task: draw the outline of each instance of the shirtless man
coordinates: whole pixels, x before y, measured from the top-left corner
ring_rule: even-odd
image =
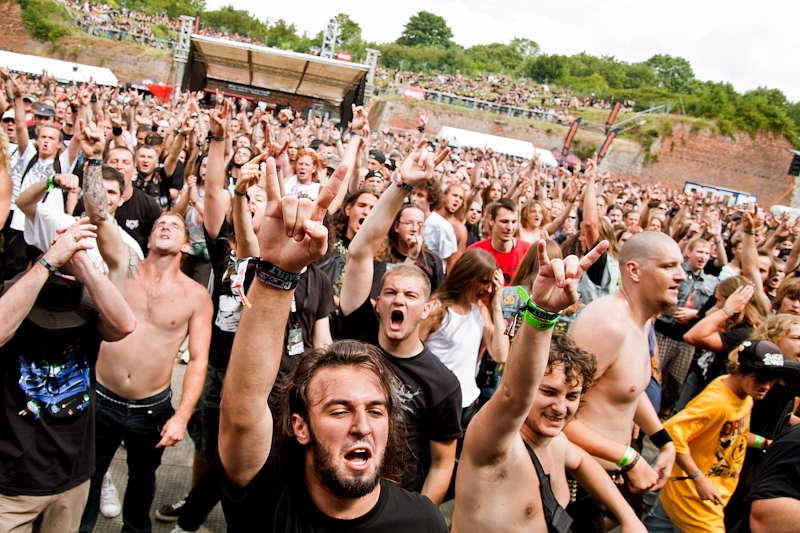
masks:
[[[458,259],[462,255],[467,244],[467,229],[462,220],[466,211],[464,207],[465,203],[465,192],[463,188],[460,184],[452,183],[445,190],[442,205],[438,208],[436,212],[452,225],[455,232],[458,248],[452,262],[453,266]]]
[[[629,488],[635,492],[659,490],[666,483],[675,459],[675,447],[667,435],[648,397],[643,394],[651,376],[648,336],[651,318],[665,311],[671,312],[677,304],[678,287],[685,278],[682,254],[676,242],[661,232],[644,232],[631,237],[621,249],[619,260],[622,287],[620,292],[594,301],[583,309],[570,330],[577,344],[595,354],[598,360],[597,383],[587,394],[581,417],[568,426],[564,432],[570,440],[598,459],[607,472],[615,472],[637,456],[629,447],[634,422],[661,449],[654,469],[641,459],[627,473]],[[596,502],[579,491],[578,500],[570,505],[570,515],[587,521],[587,531],[603,531],[602,509]],[[576,526],[575,531],[584,530]]]
[[[141,261],[123,241],[114,219],[107,211],[106,193],[101,183],[99,159],[102,155],[104,144],[103,132],[93,125],[84,127],[82,119],[79,127],[82,149],[89,162],[85,172],[83,188],[87,213],[97,227],[97,244],[109,270],[109,279],[117,286],[137,318],[137,328],[121,342],[102,343],[97,363],[96,452],[96,472],[92,479],[89,497],[80,531],[91,532],[97,518],[102,477],[106,471],[120,442],[124,439],[127,451],[129,478],[123,509],[124,529],[143,531],[150,530],[149,511],[155,491],[155,475],[165,446],[174,446],[183,439],[187,423],[201,391],[205,375],[210,337],[212,305],[206,289],[179,271],[181,257],[189,248],[187,229],[182,218],[170,213],[163,214],[156,222],[149,240],[150,255]],[[172,409],[170,385],[174,358],[187,333],[192,357],[186,369],[181,400],[177,412]]]
[[[620,518],[623,532],[646,531],[638,518],[597,462],[562,434],[563,429],[575,415],[581,401],[581,394],[591,385],[596,367],[595,358],[575,345],[569,337],[560,337],[551,344],[552,326],[527,315],[521,322],[519,334],[513,345],[499,390],[477,414],[468,428],[456,478],[456,499],[451,532],[473,531],[548,532],[550,525],[569,525],[564,506],[571,495],[564,469],[569,471]],[[605,240],[581,260],[574,256],[550,260],[547,255],[544,241],[538,241],[540,270],[533,286],[532,302],[548,312],[557,312],[577,301],[577,279],[600,255],[607,245]]]

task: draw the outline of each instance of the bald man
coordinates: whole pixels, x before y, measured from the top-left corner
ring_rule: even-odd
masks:
[[[652,318],[665,311],[672,312],[677,305],[678,287],[685,278],[682,254],[677,244],[668,235],[658,232],[644,232],[632,236],[623,247],[619,257],[621,288],[619,292],[596,300],[584,308],[570,329],[570,333],[580,347],[596,355],[598,364],[597,384],[585,394],[580,416],[563,430],[570,440],[598,459],[603,467],[622,485],[625,481],[633,493],[660,489],[667,480],[675,458],[675,448],[665,431],[648,397],[643,394],[651,376],[651,365],[648,336]],[[576,520],[574,531],[605,531],[602,506],[580,489],[578,498],[567,510]],[[634,422],[661,451],[653,469],[630,446]]]

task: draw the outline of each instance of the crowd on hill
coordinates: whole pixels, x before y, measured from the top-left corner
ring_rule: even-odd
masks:
[[[800,393],[800,224],[755,205],[623,178],[599,170],[595,161],[554,167],[487,149],[432,141],[426,111],[410,133],[372,128],[368,109],[353,106],[350,122],[339,124],[286,107],[263,109],[218,94],[184,93],[171,104],[118,88],[59,84],[49,76],[33,77],[0,70],[0,221],[4,222],[0,255],[0,383],[0,530],[92,530],[100,516],[115,517],[122,509],[107,467],[123,440],[130,467],[123,512],[126,530],[148,531],[162,451],[189,435],[196,448],[191,492],[179,502],[157,502],[156,519],[176,523],[174,532],[196,531],[220,500],[231,532],[269,524],[275,531],[495,531],[605,531],[605,520],[624,531],[792,531],[800,504],[798,409]],[[514,81],[451,77],[428,82],[473,91]],[[169,386],[176,357],[187,364],[181,397],[173,399]],[[547,94],[543,87],[521,87],[513,98]],[[659,494],[654,508],[641,501],[645,490]],[[645,437],[659,452],[642,458]],[[454,499],[446,520],[437,505]],[[389,83],[410,83],[400,74]]]

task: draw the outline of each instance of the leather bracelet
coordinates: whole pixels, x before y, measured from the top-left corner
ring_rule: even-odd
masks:
[[[225,142],[227,138],[223,136],[224,137],[220,137],[214,136],[212,134],[211,139],[212,141]]]
[[[66,275],[61,272],[55,267],[51,265],[45,260],[43,256],[38,258],[38,263],[40,264],[50,271],[54,275],[70,281],[75,281],[75,277],[70,275]]]
[[[654,445],[658,448],[660,448],[669,443],[673,441],[671,437],[665,428],[662,428],[661,430],[648,437]]]
[[[633,469],[638,462],[641,458],[641,454],[637,452],[635,456],[627,465],[622,468],[621,467],[621,472],[625,473],[628,472]]]
[[[255,270],[255,278],[266,285],[283,290],[293,290],[297,285],[302,273],[295,273],[287,272],[280,268],[264,260],[257,260]]]
[[[237,190],[235,188],[233,189],[234,195],[238,196],[243,197],[247,196],[247,193],[242,193]]]

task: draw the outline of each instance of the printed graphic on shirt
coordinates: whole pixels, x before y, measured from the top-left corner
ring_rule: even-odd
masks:
[[[749,415],[735,421],[727,421],[723,426],[720,433],[719,443],[715,453],[715,459],[707,474],[707,478],[713,476],[735,478],[739,477],[738,468],[733,469],[730,464],[741,465],[746,449],[746,438],[743,434],[744,427],[749,427]]]
[[[392,381],[392,386],[396,394],[400,401],[400,405],[403,410],[410,413],[414,413],[414,409],[412,404],[414,397],[422,393],[422,390],[418,388],[416,391],[412,391],[408,386],[397,379]]]
[[[19,413],[24,416],[30,413],[38,420],[44,413],[54,418],[67,418],[86,409],[90,401],[90,370],[88,362],[85,358],[78,359],[74,354],[76,346],[71,344],[64,353],[65,363],[53,364],[45,360],[28,361],[22,354],[20,358],[20,374],[19,385],[27,398],[26,408]]]

